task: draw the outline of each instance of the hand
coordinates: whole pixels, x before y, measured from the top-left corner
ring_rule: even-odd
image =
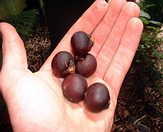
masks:
[[[92,5],[71,28],[38,72],[33,73],[27,69],[27,60],[24,45],[21,39],[16,32],[16,30],[10,25],[6,23],[0,23],[0,31],[2,35],[3,43],[3,63],[0,75],[0,89],[7,104],[10,118],[14,131],[19,132],[81,132],[96,132],[110,131],[111,129],[119,91],[122,83],[131,63],[139,43],[143,27],[142,23],[138,18],[140,11],[139,7],[134,3],[123,0],[114,0],[110,3],[107,3],[103,0],[97,0]],[[75,104],[69,102],[62,96],[61,85],[62,79],[58,79],[52,75],[51,66],[51,62],[54,55],[61,50],[71,51],[70,46],[70,39],[73,33],[79,30],[81,30],[92,34],[95,44],[90,52],[96,56],[97,62],[98,63],[97,70],[94,75],[87,79],[89,85],[96,81],[104,83],[108,88],[110,93],[111,99],[109,108],[101,112],[96,114],[89,112],[83,107],[83,103]]]

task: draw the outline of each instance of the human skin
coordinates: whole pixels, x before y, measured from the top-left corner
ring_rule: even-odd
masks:
[[[0,90],[6,102],[12,126],[14,132],[106,132],[110,131],[112,126],[117,100],[121,85],[131,64],[140,40],[143,28],[143,24],[138,18],[140,11],[139,7],[134,3],[123,0],[113,0],[109,3],[107,3],[103,0],[96,0],[71,28],[63,38],[58,45],[45,62],[38,72],[33,73],[28,69],[26,53],[23,42],[17,33],[14,27],[7,23],[0,23],[0,30],[3,42],[2,46],[3,56],[3,62],[0,74]],[[95,82],[102,82],[107,86],[111,97],[109,108],[99,113],[91,113],[84,108],[82,100],[79,104],[69,103],[63,96],[61,86],[63,79],[57,78],[52,74],[51,65],[52,59],[57,52],[65,50],[71,52],[70,39],[73,33],[80,30],[90,33],[95,43],[90,52],[97,58],[97,70],[92,76],[87,79],[89,85]]]

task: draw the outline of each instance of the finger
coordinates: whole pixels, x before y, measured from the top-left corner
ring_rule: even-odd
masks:
[[[120,43],[120,45],[110,65],[110,66],[107,71],[104,77],[104,80],[107,81],[112,88],[113,89],[114,89],[117,96],[119,96],[118,95],[120,88],[121,85],[127,72],[128,71],[134,56],[140,40],[142,31],[143,29],[143,25],[141,21],[137,18],[132,18],[128,23],[125,31]]]
[[[112,0],[109,7],[107,12],[104,17],[94,31],[93,30],[92,37],[93,39],[95,44],[94,45],[91,50],[91,53],[95,55],[96,56],[104,43],[108,37],[111,31],[113,26],[117,19],[123,6],[126,2],[126,0]]]
[[[97,72],[96,70],[95,76],[97,75],[101,77],[103,77],[111,61],[119,46],[121,38],[125,30],[127,24],[130,18],[134,17],[138,17],[140,12],[140,10],[138,6],[135,3],[131,2],[127,2],[123,7],[123,8],[112,29],[112,30],[103,46],[101,47],[99,53],[96,58],[97,58],[98,63],[97,68]]]
[[[14,27],[7,23],[3,22],[1,23],[0,24],[0,31],[2,38],[2,52],[3,56],[2,69],[7,68],[7,70],[14,70],[14,68],[27,68],[27,61],[26,54],[23,42],[22,41],[15,29]]]
[[[87,9],[87,10],[78,20],[70,29],[52,53],[48,58],[47,60],[42,67],[41,70],[50,70],[51,66],[51,61],[55,54],[60,51],[71,51],[70,43],[70,39],[73,33],[80,30],[84,31],[88,33],[91,33],[97,25],[101,20],[102,18],[105,14],[107,10],[108,6],[108,4],[103,0],[97,0],[92,4],[90,8]]]

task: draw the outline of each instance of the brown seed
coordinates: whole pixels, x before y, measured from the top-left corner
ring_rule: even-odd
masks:
[[[89,86],[87,91],[85,95],[84,104],[87,110],[88,110],[95,113],[101,112],[103,110],[109,107],[109,103],[110,99],[109,92],[107,88],[104,84],[100,83],[96,83],[92,84],[91,86]]]
[[[79,57],[76,61],[76,69],[77,73],[78,73],[84,76],[85,77],[90,77],[96,70],[97,66],[97,62],[95,57],[91,54],[88,54],[83,57]]]
[[[51,63],[53,74],[57,77],[62,77],[62,78],[66,76],[70,73],[74,73],[75,71],[75,67],[74,58],[69,52],[65,51],[61,51],[59,52],[53,57],[52,64]]]
[[[72,48],[76,55],[84,55],[88,53],[91,49],[93,45],[93,41],[91,40],[91,36],[86,33],[82,31],[78,31],[74,33],[71,39],[71,44]]]
[[[84,99],[84,96],[86,91],[88,87],[87,81],[85,79],[82,75],[74,73],[75,74],[69,74],[64,80],[62,84],[62,91],[65,98],[71,102],[76,103],[77,103]]]

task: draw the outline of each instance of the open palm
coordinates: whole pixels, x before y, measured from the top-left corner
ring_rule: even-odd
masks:
[[[119,90],[125,76],[129,68],[137,48],[143,27],[141,22],[138,18],[140,10],[138,6],[131,2],[126,2],[126,0],[114,0],[110,3],[107,3],[103,0],[96,0],[92,5],[79,19],[72,27],[58,45],[38,72],[33,73],[27,69],[27,59],[23,43],[13,27],[6,23],[0,23],[0,31],[2,35],[3,43],[3,63],[0,75],[0,88],[8,107],[10,118],[14,131],[22,132],[53,132],[57,131],[66,132],[86,132],[90,131],[95,132],[110,131],[112,124]],[[83,106],[83,102],[76,104],[68,102],[62,95],[61,87],[62,79],[54,77],[51,70],[51,61],[53,57],[57,52],[65,50],[71,52],[70,39],[73,33],[80,30],[90,33],[95,43],[91,51],[92,54],[96,57],[98,65],[95,73],[87,79],[89,85],[95,82],[100,82],[105,83],[109,90],[111,99],[109,108],[99,113],[94,114],[86,110]]]

